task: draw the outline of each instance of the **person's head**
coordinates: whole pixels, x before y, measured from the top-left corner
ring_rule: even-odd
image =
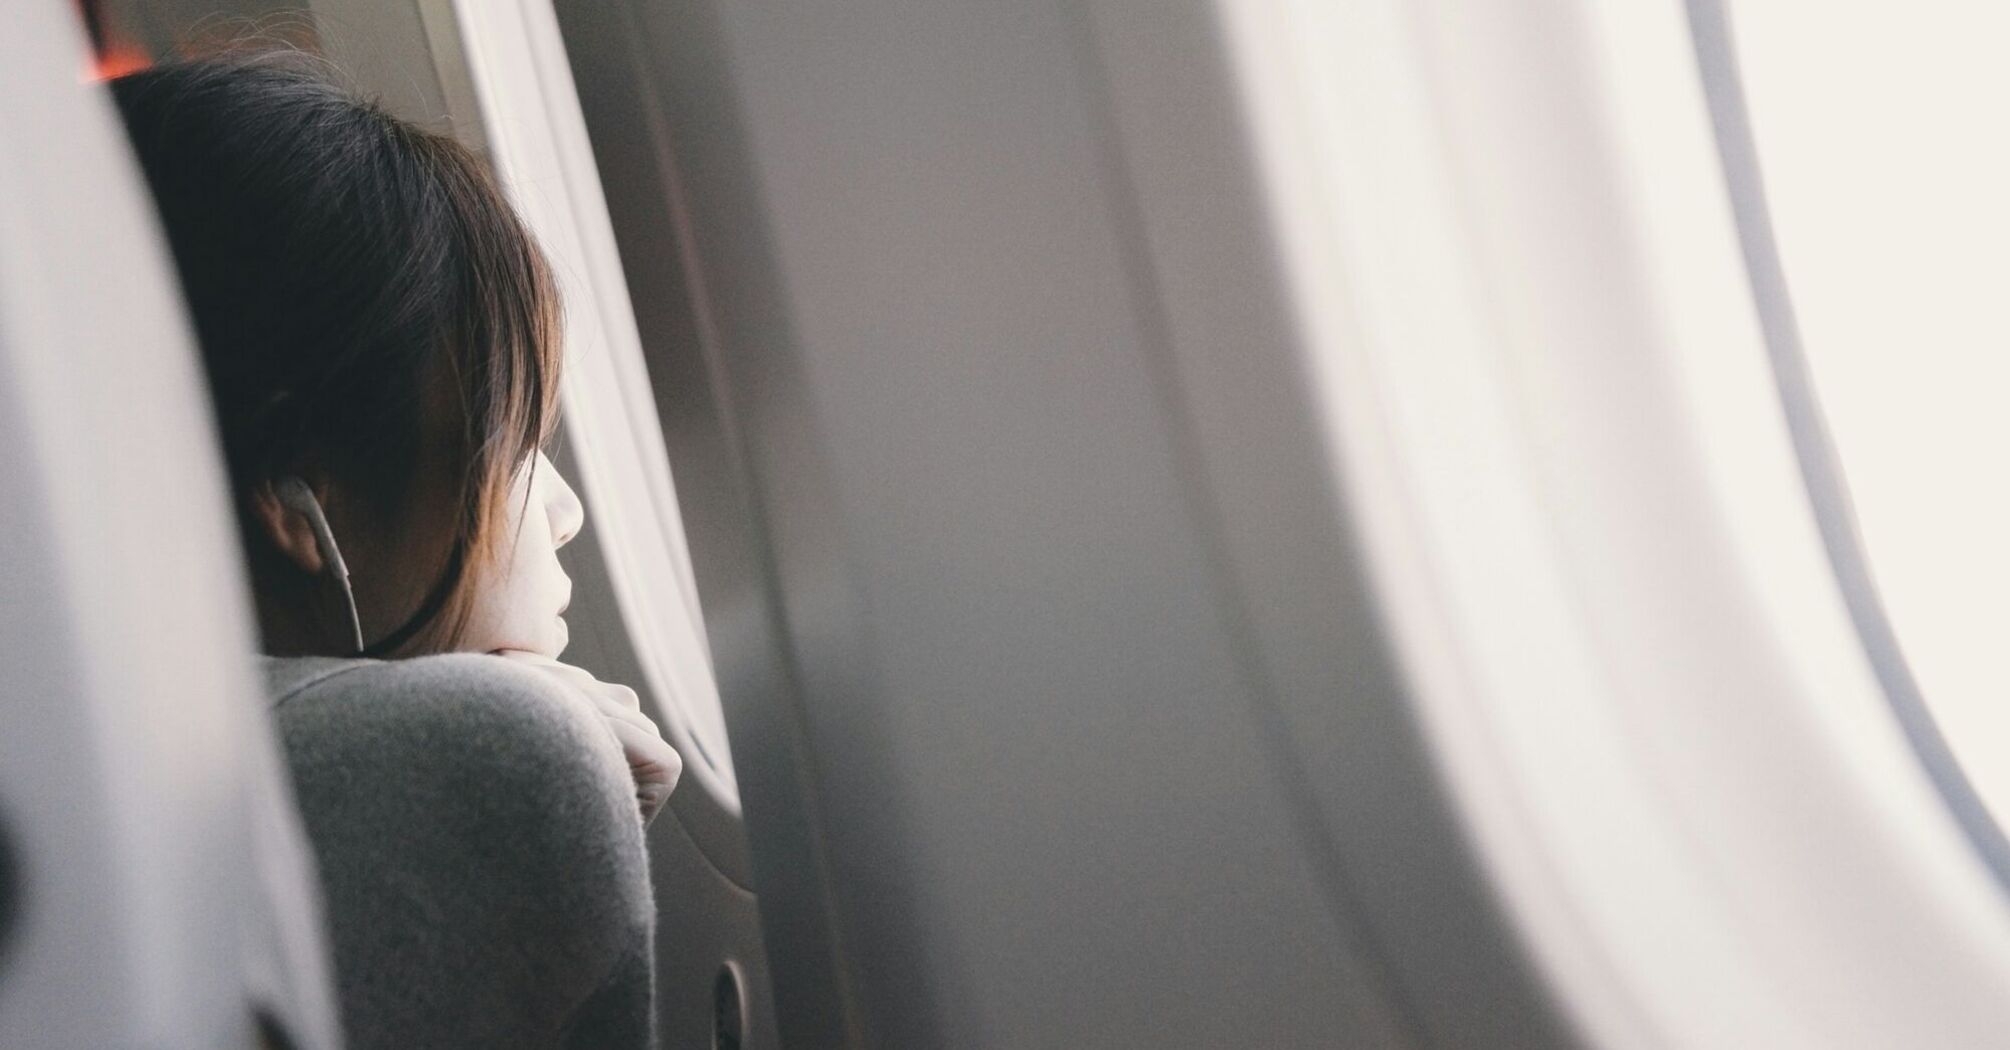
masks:
[[[555,424],[560,351],[558,295],[543,254],[474,156],[452,139],[414,127],[339,88],[305,55],[278,53],[180,63],[122,77],[112,84],[179,268],[210,381],[266,646],[274,653],[345,653],[354,648],[311,516],[281,495],[286,478],[301,478],[317,499],[348,567],[367,643],[373,656],[507,646],[552,651],[563,645],[561,612],[570,588],[552,553],[579,529],[582,509],[538,451]]]

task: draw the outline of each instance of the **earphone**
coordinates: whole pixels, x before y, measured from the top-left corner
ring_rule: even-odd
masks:
[[[319,500],[305,481],[297,476],[286,476],[274,483],[275,495],[282,506],[306,517],[314,536],[317,548],[328,572],[332,575],[343,598],[356,652],[361,655],[365,650],[363,631],[347,568]]]

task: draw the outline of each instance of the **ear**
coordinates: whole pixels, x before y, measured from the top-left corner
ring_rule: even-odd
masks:
[[[306,515],[285,505],[276,492],[271,481],[257,483],[249,497],[249,505],[258,530],[280,553],[310,575],[320,575],[327,567],[313,528]],[[316,491],[317,499],[323,496],[323,491]]]

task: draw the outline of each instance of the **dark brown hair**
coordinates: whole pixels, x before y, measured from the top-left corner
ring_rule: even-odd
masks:
[[[405,624],[370,645],[371,653],[390,653],[419,642],[445,649],[466,624],[474,568],[493,556],[513,475],[554,426],[560,358],[557,293],[544,256],[475,156],[450,137],[414,127],[340,87],[317,61],[298,53],[272,52],[181,62],[122,77],[112,83],[139,161],[153,189],[202,347],[233,487],[241,495],[286,474],[314,470],[359,493],[385,522],[407,521],[422,494],[414,470],[428,441],[443,441],[454,468],[451,551],[424,601]],[[286,570],[247,519],[245,538],[255,577]]]

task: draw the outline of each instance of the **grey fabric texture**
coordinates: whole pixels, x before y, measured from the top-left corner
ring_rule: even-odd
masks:
[[[618,744],[587,700],[534,670],[498,657],[457,653],[399,661],[267,658],[263,669],[323,885],[342,1017],[350,1050],[482,1047],[623,1050],[653,1045],[652,972],[653,905],[639,813]]]

